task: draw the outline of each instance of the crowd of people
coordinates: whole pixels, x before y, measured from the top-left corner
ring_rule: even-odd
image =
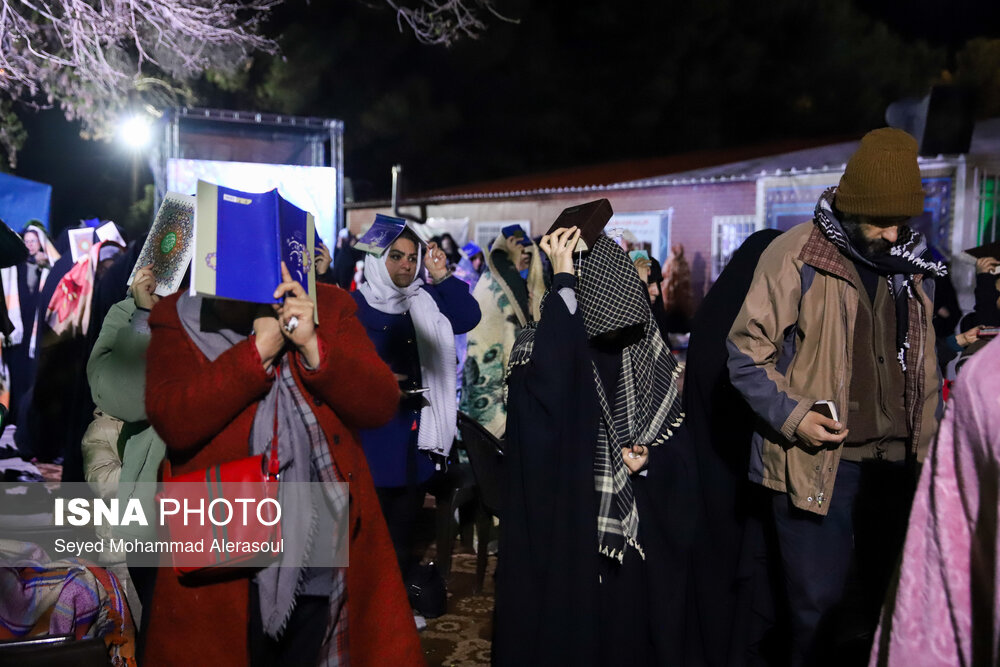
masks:
[[[284,271],[272,305],[217,300],[180,291],[160,298],[151,267],[140,267],[127,288],[142,242],[95,234],[87,252],[72,263],[65,233],[52,241],[38,223],[0,239],[4,304],[0,420],[14,425],[23,457],[62,462],[64,481],[88,481],[103,497],[128,497],[137,483],[155,481],[165,461],[180,476],[254,454],[278,453],[283,481],[348,482],[349,567],[318,568],[275,563],[252,574],[194,583],[167,568],[123,570],[133,590],[140,665],[423,665],[416,612],[405,588],[420,572],[415,530],[426,495],[455,461],[459,411],[479,423],[503,444],[502,491],[492,658],[496,665],[918,665],[997,664],[1000,590],[996,585],[1000,476],[996,384],[1000,350],[989,335],[1000,322],[1000,257],[978,259],[973,310],[962,314],[944,263],[908,223],[925,206],[915,140],[901,130],[881,129],[865,135],[838,185],[820,196],[813,218],[785,232],[757,231],[738,248],[695,312],[690,268],[680,245],[661,264],[636,242],[601,234],[587,251],[577,250],[581,231],[569,226],[534,239],[518,225],[506,226],[487,247],[422,236],[418,225],[407,224],[381,255],[357,252],[347,235],[317,249],[313,298]],[[334,548],[306,522],[296,529],[312,550]],[[957,379],[947,397],[942,381],[957,356]]]

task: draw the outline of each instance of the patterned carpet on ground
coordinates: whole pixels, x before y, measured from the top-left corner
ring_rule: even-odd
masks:
[[[473,594],[475,583],[476,557],[473,553],[455,553],[452,558],[451,574],[448,583],[448,613],[435,619],[428,619],[426,628],[421,634],[421,640],[429,667],[468,667],[489,666],[490,657],[494,600],[494,573],[496,565],[496,556],[490,556],[484,588],[480,595]]]

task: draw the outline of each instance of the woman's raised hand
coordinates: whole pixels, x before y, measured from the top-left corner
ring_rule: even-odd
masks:
[[[554,274],[563,273],[573,273],[573,254],[580,236],[580,230],[574,226],[567,228],[561,228],[541,239],[540,247],[548,256],[552,265]]]
[[[156,284],[155,278],[152,270],[153,264],[151,263],[137,271],[132,283],[131,288],[134,301],[137,307],[146,310],[151,310],[154,304],[159,301],[160,297],[155,294]]]
[[[272,306],[277,314],[282,335],[304,355],[309,366],[315,367],[319,361],[314,319],[315,306],[301,285],[292,279],[286,265],[282,261],[281,268],[283,282],[275,288],[274,298],[284,298],[283,303]]]
[[[424,262],[430,276],[433,281],[437,282],[446,276],[448,271],[447,258],[443,250],[440,249],[437,244],[433,242],[428,242],[424,258]]]

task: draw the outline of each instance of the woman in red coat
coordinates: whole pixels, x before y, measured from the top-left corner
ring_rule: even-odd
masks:
[[[241,665],[276,664],[345,664],[345,657],[351,666],[424,665],[418,636],[366,461],[354,430],[381,426],[395,414],[400,391],[391,370],[382,362],[354,314],[356,305],[347,293],[335,287],[317,285],[319,325],[313,327],[313,304],[283,269],[284,281],[274,295],[286,295],[283,306],[273,308],[176,294],[161,300],[150,315],[152,337],[148,352],[146,401],[149,421],[166,442],[174,476],[258,453],[252,430],[259,404],[269,405],[280,388],[300,409],[308,405],[320,429],[303,430],[304,416],[292,424],[288,439],[279,431],[279,448],[304,440],[325,441],[330,457],[323,457],[333,476],[349,483],[349,567],[333,570],[335,583],[328,597],[302,597],[303,581],[286,589],[285,605],[275,608],[275,596],[264,596],[264,584],[259,574],[251,591],[251,579],[245,578],[205,585],[188,585],[167,566],[158,570],[141,665]]]

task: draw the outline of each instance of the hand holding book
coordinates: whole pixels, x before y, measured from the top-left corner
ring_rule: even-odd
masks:
[[[274,299],[282,299],[282,303],[273,306],[277,315],[282,335],[297,348],[304,357],[308,366],[315,368],[319,362],[319,351],[314,322],[315,305],[301,284],[291,278],[287,265],[282,261],[281,266],[282,283],[278,285],[273,294]]]
[[[805,446],[808,451],[837,446],[845,440],[849,432],[838,419],[835,409],[835,405],[830,401],[817,401],[802,419],[795,432],[800,444]]]
[[[581,232],[575,225],[567,228],[560,228],[542,238],[540,247],[549,257],[553,270],[553,274],[564,273],[574,274],[573,253],[581,236]]]
[[[157,286],[153,271],[154,264],[151,263],[135,271],[131,285],[131,289],[134,301],[137,307],[144,310],[151,310],[153,306],[160,298],[155,291]]]
[[[194,224],[194,260],[192,266],[192,293],[211,298],[221,298],[257,303],[276,303],[275,286],[287,280],[282,273],[282,262],[291,277],[302,289],[305,294],[315,296],[315,232],[313,216],[283,199],[276,190],[262,193],[249,193],[199,181]]]

